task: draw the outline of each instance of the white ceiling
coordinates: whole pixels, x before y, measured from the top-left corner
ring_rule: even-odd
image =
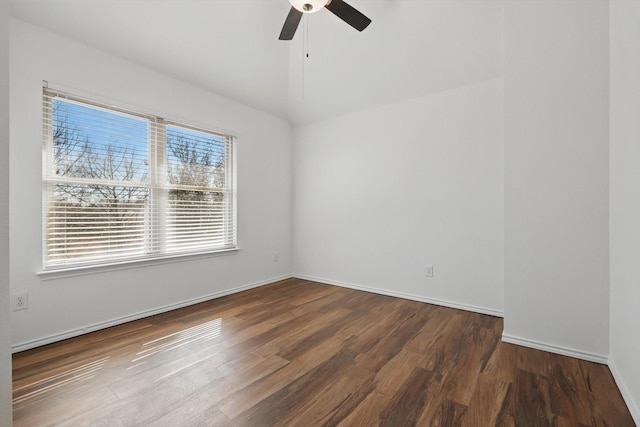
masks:
[[[346,0],[374,21],[360,34],[325,9],[303,19],[293,42],[279,41],[278,36],[290,6],[287,0],[12,0],[11,5],[13,16],[243,103],[285,118],[296,125],[449,89],[502,75],[502,0]]]

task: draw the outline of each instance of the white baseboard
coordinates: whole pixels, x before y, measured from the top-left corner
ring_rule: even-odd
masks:
[[[504,317],[504,312],[483,307],[437,299],[383,289],[370,287],[323,278],[299,274],[294,273],[292,277],[306,280],[358,290],[394,297],[416,301],[442,306],[499,317]]]
[[[612,374],[617,386],[620,391],[627,406],[636,424],[636,425],[640,426],[640,409],[638,405],[634,400],[624,380],[622,375],[618,369],[613,358],[610,357],[608,363],[609,368]]]
[[[523,338],[503,333],[502,337],[502,341],[509,343],[544,351],[594,362],[607,365],[608,361],[608,357],[603,355],[572,349],[567,347],[563,347],[542,342]]]
[[[16,353],[48,344],[82,335],[87,333],[92,332],[158,314],[199,303],[262,286],[279,281],[291,278],[291,275],[284,275],[230,289],[168,305],[153,309],[140,312],[130,315],[124,316],[107,321],[93,324],[84,327],[17,344],[12,345],[12,353]]]

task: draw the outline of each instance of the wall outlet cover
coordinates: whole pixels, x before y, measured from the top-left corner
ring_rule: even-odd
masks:
[[[433,277],[434,275],[434,270],[432,265],[427,265],[425,271],[425,276],[428,277]]]
[[[28,308],[28,293],[24,292],[25,293],[13,294],[12,294],[11,298],[11,302],[12,310],[14,311],[23,310]]]

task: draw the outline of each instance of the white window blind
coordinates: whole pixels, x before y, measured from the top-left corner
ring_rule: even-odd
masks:
[[[45,88],[43,100],[43,118],[44,265],[46,269],[62,268],[148,258],[231,249],[236,248],[234,148],[234,137],[99,104]]]

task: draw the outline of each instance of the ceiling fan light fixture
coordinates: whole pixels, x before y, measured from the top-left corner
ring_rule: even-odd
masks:
[[[303,13],[314,13],[320,10],[330,3],[330,0],[288,0],[294,8]]]

